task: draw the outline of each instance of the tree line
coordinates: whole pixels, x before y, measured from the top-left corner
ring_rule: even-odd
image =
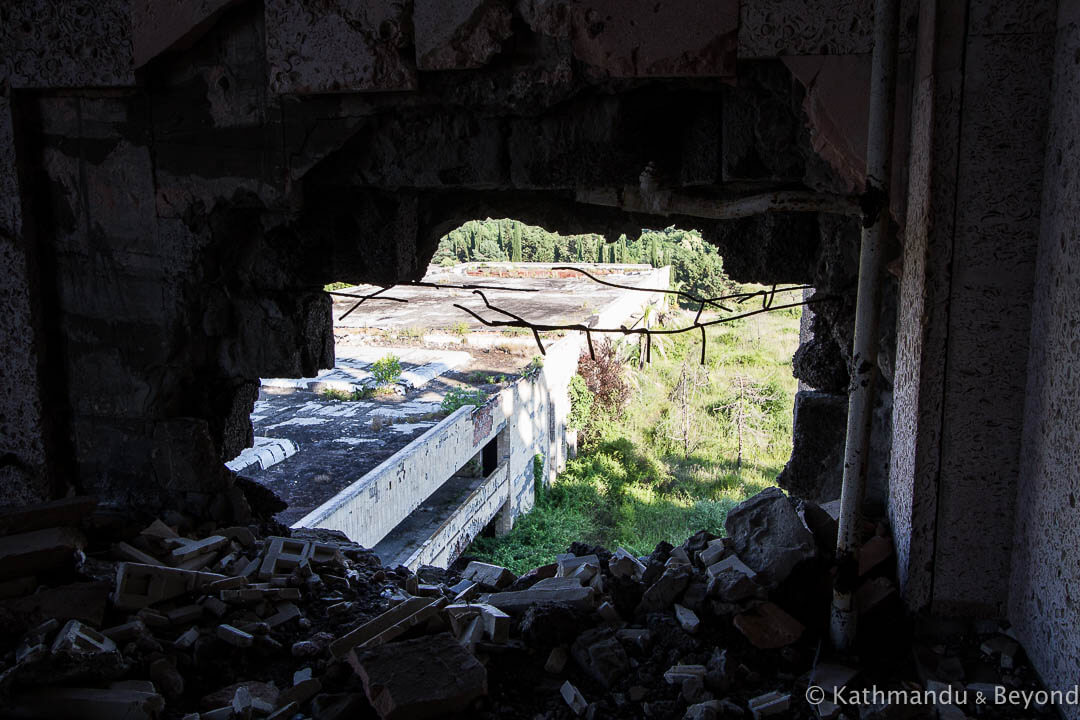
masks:
[[[660,230],[645,229],[634,239],[622,234],[615,242],[606,242],[603,236],[597,234],[563,235],[514,220],[489,219],[468,221],[443,237],[432,260],[433,265],[447,266],[467,262],[610,263],[648,264],[654,267],[672,266],[672,284],[684,291],[704,297],[717,297],[729,291],[734,286],[724,272],[722,259],[713,246],[705,242],[697,231],[677,229],[673,226]]]

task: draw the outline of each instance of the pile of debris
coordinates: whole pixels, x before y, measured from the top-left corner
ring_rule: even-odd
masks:
[[[554,563],[517,577],[505,568],[473,561],[454,570],[384,568],[370,551],[333,532],[275,530],[262,538],[259,525],[190,528],[186,538],[160,519],[133,533],[95,525],[93,500],[76,498],[0,515],[0,661],[0,707],[15,718],[273,718],[414,718],[437,717],[606,718],[925,717],[898,703],[857,707],[835,697],[833,688],[904,687],[902,678],[957,687],[1036,687],[1015,642],[991,626],[975,664],[958,658],[974,636],[960,635],[959,645],[912,646],[892,585],[892,545],[882,524],[869,524],[854,582],[866,643],[893,643],[891,653],[864,652],[860,669],[828,661],[819,648],[831,590],[836,523],[826,507],[795,504],[777,489],[769,489],[730,511],[724,539],[701,531],[676,548],[662,542],[649,557],[574,545]],[[945,717],[964,717],[964,707],[947,703],[929,710]],[[810,686],[826,688],[826,698],[816,706],[807,701]]]

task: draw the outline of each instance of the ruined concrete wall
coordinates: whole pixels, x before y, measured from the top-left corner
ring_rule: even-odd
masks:
[[[823,248],[844,242],[826,218],[810,213],[778,213],[724,222],[630,208],[619,199],[646,175],[660,191],[691,190],[715,197],[772,188],[844,189],[846,180],[814,150],[801,85],[775,56],[867,52],[866,3],[838,2],[838,12],[816,13],[814,33],[783,33],[735,0],[709,5],[677,0],[628,7],[602,0],[331,3],[192,0],[170,3],[109,1],[98,3],[21,3],[0,12],[0,147],[7,158],[18,148],[19,183],[3,178],[4,218],[24,218],[4,259],[13,320],[1,330],[14,358],[5,366],[4,418],[19,418],[19,429],[5,436],[3,472],[26,477],[4,484],[4,503],[61,494],[49,477],[60,477],[117,509],[172,507],[198,516],[221,504],[231,479],[220,465],[252,441],[248,418],[258,376],[305,376],[332,363],[329,303],[319,289],[329,280],[386,283],[419,278],[440,234],[476,216],[515,217],[563,232],[636,233],[643,227],[694,226],[725,255],[725,267],[736,279],[763,282],[805,281],[850,296]],[[833,354],[843,354],[851,305],[842,303],[825,321]],[[780,3],[771,17],[801,17],[801,3]],[[51,475],[42,458],[53,458],[66,472]],[[47,365],[48,389],[33,375]],[[615,198],[614,204],[597,204],[588,197]]]
[[[481,450],[484,445],[507,427],[509,414],[504,402],[496,400],[480,408],[466,406],[461,408],[295,523],[295,527],[327,528],[342,531],[351,539],[367,547],[373,547]]]
[[[1020,465],[1019,445],[1034,278],[1051,55],[1053,3],[1006,4],[987,1],[971,3],[969,14],[953,3],[924,3],[920,23],[912,130],[912,169],[898,327],[897,387],[890,502],[905,595],[911,606],[948,614],[1002,614],[1005,608],[1016,488]],[[1006,167],[1010,181],[1001,182]]]
[[[1031,335],[1016,522],[1012,559],[1009,617],[1029,656],[1049,689],[1069,689],[1076,683],[1080,657],[1080,639],[1076,631],[1080,624],[1080,505],[1080,374],[1077,369],[1080,337],[1080,176],[1075,160],[1080,134],[1080,5],[1061,2],[1058,16],[1052,102],[1045,165],[1045,178]],[[1066,718],[1080,718],[1080,706],[1062,707]]]
[[[0,367],[0,387],[7,389],[0,398],[0,482],[13,503],[30,503],[49,497],[52,493],[47,457],[47,430],[42,404],[39,360],[41,347],[40,320],[32,303],[33,254],[23,238],[20,195],[18,179],[13,121],[9,98],[0,94],[0,279],[0,343],[4,349]]]
[[[1052,60],[1054,0],[1017,4],[986,1],[972,3],[969,19],[957,172],[956,225],[953,237],[946,367],[944,383],[941,467],[942,489],[938,503],[938,539],[933,606],[939,613],[1003,613],[1009,589],[1000,579],[1008,577],[1017,481],[1020,468],[1019,436],[1021,432],[1043,170]],[[1002,182],[1002,168],[1008,168],[1009,182]],[[1000,11],[1007,4],[1011,14]]]

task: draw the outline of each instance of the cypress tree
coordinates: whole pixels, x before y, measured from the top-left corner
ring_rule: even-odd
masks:
[[[522,262],[522,241],[520,225],[515,225],[511,237],[511,261],[517,263]]]

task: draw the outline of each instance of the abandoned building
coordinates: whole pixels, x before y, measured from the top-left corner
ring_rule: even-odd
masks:
[[[568,386],[586,342],[583,332],[572,332],[550,343],[541,359],[532,337],[484,326],[450,304],[463,301],[481,312],[485,305],[468,291],[421,288],[396,289],[393,296],[409,304],[370,302],[359,307],[356,301],[377,288],[353,288],[335,298],[336,367],[313,378],[261,380],[263,395],[254,408],[255,445],[225,465],[272,489],[289,506],[276,517],[296,528],[331,528],[374,550],[387,567],[449,566],[485,527],[497,520],[495,531],[507,533],[515,518],[532,507],[537,472],[550,482],[576,447],[576,433],[567,427],[569,408]],[[489,289],[485,297],[502,308],[526,312],[538,323],[592,323],[599,327],[633,326],[649,320],[646,308],[662,306],[665,295],[601,287],[572,270],[484,264],[426,274],[425,281],[445,286],[464,279],[508,290]],[[587,265],[588,274],[644,290],[670,287],[670,267]],[[369,368],[381,358],[396,357],[405,369],[395,384],[402,392],[345,404],[318,394],[329,390],[351,396],[375,384]],[[437,416],[448,394],[465,386],[483,394],[482,401],[460,407],[441,419]],[[408,345],[393,330],[422,335]],[[439,381],[452,374],[458,382],[452,385]]]
[[[985,657],[994,657],[992,681],[966,666],[922,682],[996,684],[1022,652],[1032,676],[1047,690],[1066,692],[1080,684],[1080,3],[1075,0],[14,0],[0,5],[0,707],[19,717],[431,717],[468,710],[478,717],[826,717],[791,689],[824,673],[813,647],[828,647],[828,608],[787,589],[788,558],[806,559],[816,552],[798,522],[779,556],[760,557],[773,543],[748,541],[750,521],[786,522],[841,497],[840,561],[814,576],[834,586],[838,618],[862,605],[849,582],[860,560],[858,542],[895,545],[895,565],[869,589],[894,599],[903,622],[974,623],[997,633]],[[728,518],[729,543],[701,536],[646,558],[573,549],[557,565],[517,579],[477,565],[460,577],[384,567],[363,546],[370,536],[293,530],[269,521],[276,502],[233,461],[255,445],[251,417],[264,379],[314,378],[335,366],[334,303],[322,287],[336,280],[381,287],[421,280],[440,236],[474,218],[514,218],[555,231],[600,233],[610,240],[646,227],[696,228],[739,282],[798,283],[816,288],[810,340],[797,350],[792,369],[806,389],[797,394],[792,457],[779,483]],[[461,453],[450,464],[469,459],[496,439],[499,419],[479,433],[477,412],[461,408]],[[1068,695],[1003,716],[1080,718],[1080,704]],[[833,717],[964,717],[953,705],[929,707],[929,716],[832,707]],[[724,575],[736,595],[709,605],[705,585]],[[719,636],[741,657],[726,678]],[[586,613],[572,635],[557,620]]]

